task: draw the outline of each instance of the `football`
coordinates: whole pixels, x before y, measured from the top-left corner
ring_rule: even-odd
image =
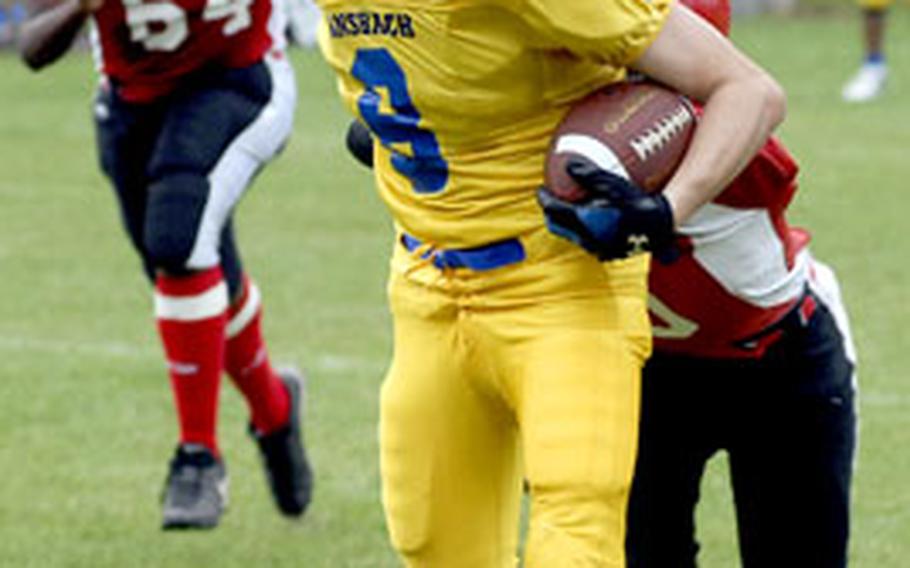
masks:
[[[611,85],[595,92],[576,103],[561,122],[551,142],[545,165],[545,182],[549,190],[560,198],[575,202],[584,200],[588,195],[565,171],[566,164],[573,155],[584,157],[603,168],[630,179],[647,192],[660,191],[675,171],[684,155],[694,132],[697,118],[694,108],[687,98],[661,85],[651,82],[624,82]]]

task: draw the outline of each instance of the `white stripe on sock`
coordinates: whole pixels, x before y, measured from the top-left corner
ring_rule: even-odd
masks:
[[[258,312],[261,304],[261,295],[259,289],[254,283],[250,282],[249,290],[246,301],[241,309],[230,321],[226,329],[226,337],[230,339],[239,334],[254,318]]]
[[[228,291],[226,283],[222,281],[202,293],[192,296],[179,297],[175,296],[166,296],[156,291],[154,298],[154,309],[156,317],[163,320],[184,321],[199,321],[220,315],[228,308]]]

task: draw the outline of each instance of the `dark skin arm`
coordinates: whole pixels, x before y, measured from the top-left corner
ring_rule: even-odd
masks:
[[[66,0],[50,3],[45,0],[28,0],[27,7],[30,15],[21,28],[18,43],[19,54],[27,66],[36,71],[56,61],[69,49],[88,17],[101,6],[104,0]]]

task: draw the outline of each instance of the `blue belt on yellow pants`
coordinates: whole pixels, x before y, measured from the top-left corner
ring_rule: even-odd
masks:
[[[512,238],[485,245],[478,247],[462,249],[439,249],[431,248],[422,254],[422,258],[432,258],[433,265],[440,269],[466,268],[477,271],[491,270],[522,262],[526,257],[525,249],[520,241],[516,238]],[[412,252],[424,245],[421,241],[407,234],[401,234],[401,243],[408,251]]]

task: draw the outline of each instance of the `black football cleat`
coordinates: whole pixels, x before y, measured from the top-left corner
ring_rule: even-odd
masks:
[[[288,517],[301,517],[310,503],[313,481],[312,471],[306,455],[301,432],[301,416],[305,394],[305,379],[297,369],[283,369],[278,373],[290,396],[290,416],[288,424],[273,432],[263,435],[250,426],[250,434],[258,443],[267,479],[275,502],[279,510]]]
[[[166,479],[163,498],[163,521],[162,526],[164,530],[187,529],[210,529],[216,527],[227,505],[228,480],[225,466],[221,460],[215,457],[209,449],[197,444],[183,444],[178,447],[170,465],[169,473]]]

